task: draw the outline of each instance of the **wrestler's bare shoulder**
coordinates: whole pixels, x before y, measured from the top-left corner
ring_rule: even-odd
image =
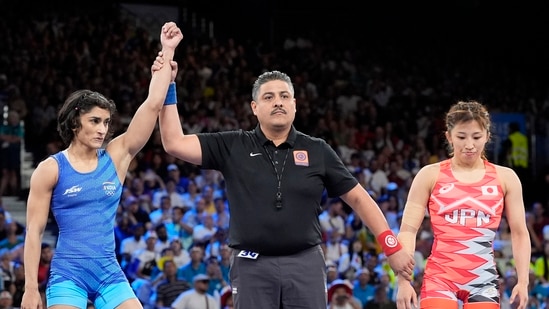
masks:
[[[505,175],[509,176],[516,175],[515,171],[512,168],[505,166],[494,164],[497,173],[503,176]]]
[[[39,163],[33,173],[31,177],[35,179],[39,179],[43,180],[48,179],[57,179],[58,175],[59,168],[58,163],[53,157],[48,157]]]
[[[428,177],[436,175],[440,172],[440,162],[438,162],[434,163],[428,164],[422,167],[417,174],[416,177]]]

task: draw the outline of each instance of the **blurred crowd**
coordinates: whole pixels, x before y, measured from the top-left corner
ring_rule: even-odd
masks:
[[[344,38],[335,41],[314,36],[291,37],[268,48],[259,42],[230,38],[221,40],[204,35],[187,35],[181,24],[185,37],[175,58],[180,66],[177,82],[181,118],[185,133],[208,132],[255,128],[256,121],[249,107],[251,84],[261,71],[279,69],[293,78],[297,103],[296,128],[305,133],[325,139],[379,204],[393,230],[398,232],[403,207],[412,178],[422,166],[445,159],[448,153],[443,138],[444,112],[455,100],[475,97],[487,105],[490,111],[523,113],[528,121],[528,131],[538,139],[546,140],[549,132],[549,97],[546,89],[523,77],[514,79],[519,72],[494,71],[492,64],[481,61],[470,64],[452,63],[432,52],[402,50],[383,45],[360,47]],[[139,104],[144,100],[151,72],[150,67],[159,48],[158,39],[111,8],[99,13],[42,12],[23,20],[16,14],[0,13],[0,90],[2,158],[0,196],[20,195],[20,156],[13,155],[23,145],[32,155],[34,165],[63,147],[56,131],[56,111],[68,94],[79,88],[89,88],[103,93],[117,102],[118,116],[112,124],[113,133],[122,132]],[[115,233],[118,259],[145,308],[167,308],[184,291],[212,295],[223,309],[230,302],[229,261],[230,249],[226,243],[230,209],[226,199],[223,175],[178,160],[165,154],[157,130],[130,167],[118,211]],[[326,254],[329,294],[336,302],[355,302],[361,308],[395,308],[394,275],[387,265],[375,239],[342,200],[326,198],[319,216],[325,237],[324,249]],[[528,220],[532,241],[532,308],[546,308],[549,290],[549,165],[547,161],[523,179]],[[0,268],[2,272],[1,290],[8,291],[15,308],[21,300],[24,278],[21,252],[24,245],[24,222],[15,222],[5,210],[0,212]],[[501,299],[507,299],[515,280],[509,232],[504,219],[494,245],[502,276]],[[415,285],[419,290],[425,258],[429,255],[432,236],[428,219],[417,239]],[[45,282],[54,247],[44,244],[41,258],[41,280]],[[49,227],[55,232],[55,222]]]

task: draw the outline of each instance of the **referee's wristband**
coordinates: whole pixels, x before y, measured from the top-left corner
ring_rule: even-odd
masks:
[[[402,249],[402,245],[399,242],[397,238],[392,231],[393,230],[388,229],[377,236],[377,240],[386,256],[389,256],[395,253],[401,249]]]
[[[176,84],[175,82],[171,82],[168,88],[167,94],[164,103],[164,105],[168,105],[177,104],[177,97]]]

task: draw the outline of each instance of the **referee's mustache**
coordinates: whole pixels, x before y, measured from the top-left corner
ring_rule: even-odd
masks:
[[[271,116],[272,115],[276,113],[281,112],[285,114],[288,113],[282,108],[277,108],[271,112]]]

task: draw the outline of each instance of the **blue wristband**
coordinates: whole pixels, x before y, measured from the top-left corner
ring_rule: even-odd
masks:
[[[177,99],[176,84],[175,82],[171,82],[168,89],[166,97],[164,103],[164,105],[168,105],[177,104]]]

